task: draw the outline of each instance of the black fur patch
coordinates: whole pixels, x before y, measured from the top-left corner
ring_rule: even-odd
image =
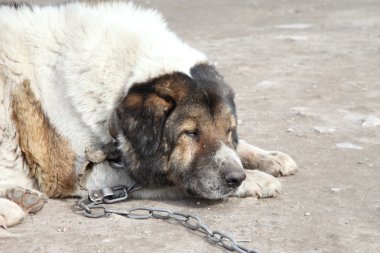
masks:
[[[137,153],[142,157],[150,156],[155,153],[159,145],[159,141],[162,135],[162,130],[165,122],[166,116],[170,111],[164,106],[159,106],[162,104],[169,103],[164,99],[155,94],[151,85],[139,85],[131,88],[127,96],[117,110],[117,114],[120,120],[120,125],[123,133],[128,139]],[[157,100],[157,103],[156,103],[152,100]],[[150,99],[149,103],[146,102]]]
[[[234,97],[235,95],[233,90],[225,83],[223,78],[217,71],[214,66],[210,65],[206,63],[202,63],[194,66],[190,71],[191,75],[197,83],[203,90],[204,93],[209,99],[216,95],[217,99],[222,98],[228,103],[234,114],[236,117],[236,108],[234,102]]]

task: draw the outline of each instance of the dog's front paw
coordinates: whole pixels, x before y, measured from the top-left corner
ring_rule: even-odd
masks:
[[[0,199],[0,227],[6,228],[14,225],[20,223],[23,218],[24,218],[26,214],[19,205],[7,199],[1,198]]]
[[[47,197],[42,193],[38,191],[31,189],[27,189],[19,187],[15,187],[17,188],[8,189],[6,192],[6,197],[10,200],[18,204],[25,212],[29,213],[33,213],[37,212],[42,209],[42,208],[47,201]]]
[[[274,176],[286,176],[295,174],[297,170],[297,166],[293,159],[288,155],[282,152],[278,151],[267,151],[263,154],[261,154],[261,157],[262,161],[260,161],[260,165],[259,169],[268,173]]]
[[[250,171],[246,171],[246,178],[243,182],[241,186],[240,185],[235,193],[235,197],[251,197],[251,196],[260,198],[273,197],[282,192],[282,187],[280,182],[276,178],[271,175],[257,170]]]
[[[253,170],[255,169],[263,171],[270,174],[274,176],[286,176],[290,175],[295,174],[297,170],[297,166],[293,159],[288,155],[282,152],[278,151],[267,151],[254,146],[247,143],[243,141],[239,141],[238,149],[237,150],[239,154],[240,158],[245,169],[249,169]]]

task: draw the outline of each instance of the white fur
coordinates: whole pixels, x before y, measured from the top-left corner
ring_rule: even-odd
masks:
[[[231,164],[236,164],[238,168],[239,167],[243,168],[241,161],[237,153],[233,150],[227,146],[223,143],[221,143],[221,147],[219,149],[216,153],[214,157],[215,161],[220,164],[224,162],[224,163]]]
[[[234,196],[239,197],[258,197],[260,198],[273,197],[282,192],[282,187],[280,182],[273,176],[263,172],[256,170],[246,170],[246,179],[237,189],[234,194]]]
[[[131,186],[134,182],[129,178],[127,170],[123,169],[113,169],[109,166],[107,162],[103,162],[105,163],[98,164],[94,166],[86,181],[86,188],[89,190],[95,190],[107,187],[112,187],[120,185],[126,185]],[[81,192],[80,195],[87,193],[85,192]]]
[[[24,211],[15,203],[7,199],[1,198],[0,199],[0,227],[6,228],[13,225],[18,224],[25,216],[26,215]],[[0,235],[1,237],[1,232]]]
[[[0,126],[0,197],[5,196],[5,190],[19,186],[25,188],[34,188],[36,185],[35,180],[28,176],[29,173],[29,169],[24,159],[22,154],[21,149],[17,142],[17,135],[13,130],[9,129],[3,129],[2,130]]]
[[[19,85],[25,78],[30,80],[34,91],[40,100],[51,122],[63,136],[67,137],[77,152],[81,154],[90,141],[107,141],[107,120],[119,99],[123,97],[133,83],[142,82],[165,73],[176,71],[187,73],[194,64],[207,60],[203,54],[191,48],[178,39],[175,34],[169,31],[160,15],[151,10],[141,10],[130,4],[117,2],[101,4],[90,7],[80,2],[57,7],[34,7],[31,11],[27,6],[17,10],[10,8],[0,8],[0,29],[2,33],[0,40],[0,75],[6,76],[13,85]]]
[[[10,121],[10,102],[9,89],[4,85],[0,83],[0,238],[17,236],[4,230],[1,227],[5,228],[19,223],[25,216],[25,212],[16,203],[4,198],[6,194],[6,190],[19,186],[29,188],[35,187],[35,182],[28,176],[29,170],[23,157],[20,147],[17,142],[17,135]]]

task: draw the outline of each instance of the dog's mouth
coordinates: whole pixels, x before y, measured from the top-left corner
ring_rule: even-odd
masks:
[[[226,198],[232,195],[237,189],[237,187],[232,187],[227,185],[221,184],[220,185],[213,187],[207,188],[203,186],[193,187],[189,187],[185,189],[186,193],[191,196],[197,198],[213,200],[218,200]]]
[[[215,192],[211,193],[203,192],[202,193],[196,192],[190,189],[185,191],[187,192],[186,193],[193,197],[203,199],[214,200],[218,200],[226,198],[232,195],[236,190],[237,189],[232,189],[229,191],[223,194],[224,193]]]

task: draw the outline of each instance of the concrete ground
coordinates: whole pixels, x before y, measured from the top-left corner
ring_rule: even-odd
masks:
[[[159,1],[135,1],[145,6],[157,8],[167,18],[170,27],[189,43],[207,53],[209,57],[217,62],[228,83],[234,86],[240,119],[240,134],[245,140],[267,149],[281,150],[293,156],[300,168],[296,176],[281,178],[285,193],[273,199],[235,198],[217,202],[191,200],[175,201],[161,201],[135,200],[115,205],[119,210],[135,206],[155,206],[198,215],[212,228],[229,233],[244,246],[264,252],[380,252],[380,40],[380,2],[375,0],[323,0],[317,1],[291,0],[211,0],[205,1],[165,0]],[[41,212],[28,218],[21,224],[8,230],[20,234],[19,238],[0,240],[0,252],[196,252],[218,252],[223,250],[212,245],[203,237],[178,225],[159,220],[132,220],[116,216],[99,219],[88,219],[75,214],[72,209],[75,200],[50,200]]]

